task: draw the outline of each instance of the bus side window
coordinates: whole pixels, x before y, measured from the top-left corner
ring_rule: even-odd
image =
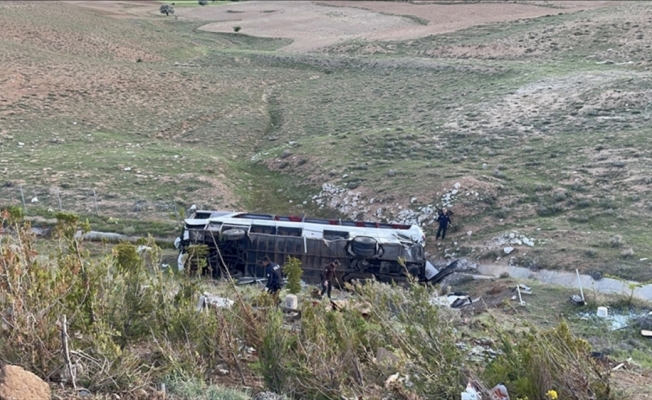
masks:
[[[250,231],[250,233],[256,233],[269,234],[273,235],[276,234],[276,227],[272,226],[256,225],[252,225]]]
[[[288,236],[294,236],[298,237],[302,236],[302,228],[284,227],[279,226],[278,228],[277,226],[277,235]]]
[[[323,237],[325,240],[329,240],[348,239],[349,237],[349,232],[338,231],[334,231],[324,230],[323,233]]]

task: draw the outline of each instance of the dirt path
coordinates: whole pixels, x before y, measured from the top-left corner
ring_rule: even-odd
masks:
[[[214,21],[200,28],[212,32],[232,32],[235,26],[241,27],[241,32],[252,36],[287,38],[294,40],[285,50],[293,52],[309,51],[353,39],[376,40],[404,40],[463,29],[474,25],[536,17],[551,14],[574,12],[580,10],[609,6],[615,3],[604,1],[593,1],[547,2],[550,5],[501,3],[469,4],[420,4],[364,1],[358,2],[337,1],[329,3],[273,1],[253,1],[216,7],[177,9],[178,16],[192,19]]]

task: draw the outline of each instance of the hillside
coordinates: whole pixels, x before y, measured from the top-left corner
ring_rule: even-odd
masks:
[[[556,4],[529,5],[525,12],[456,25],[437,34],[420,31],[434,26],[436,11],[372,9],[362,2],[357,9],[311,4],[308,12],[362,26],[387,23],[385,31],[350,30],[338,42],[320,41],[329,31],[318,31],[317,47],[297,47],[279,23],[253,28],[246,15],[267,14],[272,23],[282,8],[270,2],[177,8],[177,18],[160,16],[151,4],[132,16],[119,18],[77,5],[58,2],[3,2],[0,6],[0,168],[3,178],[0,203],[20,204],[21,185],[28,203],[28,215],[49,216],[48,208],[59,208],[57,192],[66,210],[92,214],[95,189],[100,213],[91,222],[106,226],[110,217],[122,219],[117,229],[149,230],[153,226],[128,220],[162,221],[155,234],[171,235],[175,229],[174,211],[193,204],[204,207],[414,222],[423,223],[431,237],[427,248],[434,257],[462,256],[488,263],[510,263],[535,268],[576,268],[640,280],[652,279],[650,173],[651,60],[645,56],[652,42],[649,32],[652,16],[643,3],[604,4],[581,11]],[[434,242],[432,206],[447,204],[455,211],[453,231],[441,247]],[[514,231],[533,240],[535,246],[516,245],[514,253],[504,256],[505,236]],[[216,29],[211,12],[229,14],[231,19]],[[244,28],[238,34],[227,32],[238,23]]]

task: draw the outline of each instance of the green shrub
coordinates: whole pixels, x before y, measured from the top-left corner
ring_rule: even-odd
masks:
[[[431,306],[429,288],[417,285],[411,286],[407,292],[377,282],[353,287],[359,307],[350,306],[343,312],[331,311],[320,307],[304,306],[302,310],[302,330],[297,333],[283,328],[280,311],[268,314],[260,360],[264,381],[272,390],[301,398],[327,399],[364,392],[367,386],[383,387],[385,379],[394,373],[410,377],[410,386],[400,382],[388,390],[402,396],[421,395],[430,398],[456,398],[465,385],[460,368],[449,368],[458,364],[463,357],[457,346],[451,317],[440,308]],[[391,368],[372,360],[379,347],[389,348],[401,360]]]
[[[90,390],[106,392],[128,390],[136,385],[146,385],[171,373],[182,372],[204,379],[220,362],[235,370],[234,349],[236,338],[250,345],[258,345],[256,321],[252,319],[250,310],[234,306],[233,310],[223,309],[213,313],[196,313],[197,287],[193,281],[179,281],[160,270],[160,253],[151,237],[146,240],[146,251],[139,253],[130,243],[120,243],[112,252],[101,258],[92,258],[74,233],[85,227],[73,214],[60,214],[56,232],[59,246],[48,262],[37,258],[34,250],[34,237],[28,224],[15,226],[16,237],[4,236],[0,238],[7,245],[0,254],[0,282],[0,313],[11,308],[10,329],[3,331],[0,343],[0,361],[24,367],[44,378],[54,379],[62,374],[61,333],[57,327],[63,315],[67,316],[72,361],[77,367],[77,384]]]
[[[190,245],[187,249],[187,255],[185,260],[186,268],[187,273],[191,274],[195,274],[200,277],[207,266],[207,258],[209,254],[209,249],[207,245]]]
[[[546,392],[555,389],[560,399],[569,398],[584,400],[594,399],[601,400],[615,399],[609,383],[609,376],[607,372],[601,372],[590,355],[590,345],[584,340],[573,336],[566,322],[562,322],[557,328],[539,332],[534,328],[520,334],[501,333],[501,354],[487,366],[483,375],[485,382],[504,382],[512,398],[546,399]]]
[[[286,286],[289,292],[293,294],[297,294],[301,292],[301,279],[303,272],[301,266],[301,262],[299,259],[292,257],[288,257],[287,262],[283,266],[283,272],[287,278],[287,282]]]

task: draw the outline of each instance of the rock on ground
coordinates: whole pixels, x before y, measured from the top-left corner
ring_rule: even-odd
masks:
[[[51,390],[47,383],[34,374],[18,366],[6,365],[0,369],[0,400],[51,400]]]

